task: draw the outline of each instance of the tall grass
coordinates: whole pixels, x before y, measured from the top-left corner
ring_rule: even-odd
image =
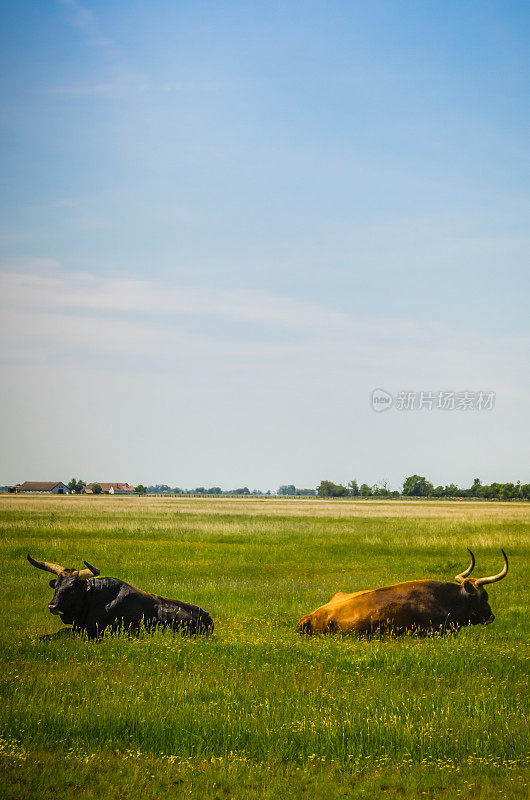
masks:
[[[303,775],[314,796],[328,797],[342,785],[359,797],[373,789],[374,774],[398,793],[396,771],[406,771],[409,790],[434,786],[432,776],[445,776],[435,791],[460,792],[463,774],[483,796],[499,796],[499,785],[524,794],[528,749],[528,632],[526,598],[528,583],[528,505],[469,505],[432,503],[428,516],[410,516],[411,504],[387,504],[387,516],[372,515],[370,504],[335,503],[323,517],[318,502],[304,500],[302,515],[264,505],[260,513],[238,501],[197,501],[191,511],[187,500],[42,499],[2,498],[0,502],[2,597],[0,601],[1,672],[0,747],[16,796],[32,796],[36,770],[54,777],[44,784],[70,797],[71,790],[65,762],[94,763],[114,781],[123,776],[122,796],[140,758],[150,765],[153,794],[215,797],[214,777],[226,780],[229,793],[246,798],[243,775],[254,775],[255,786],[275,787],[279,798],[289,781],[293,790]],[[491,627],[463,629],[458,636],[362,640],[351,637],[299,637],[294,630],[297,618],[329,599],[335,591],[368,588],[417,577],[449,580],[466,565],[466,546],[476,551],[476,574],[491,574],[502,566],[501,545],[509,554],[510,572],[506,580],[490,589],[490,603],[497,618]],[[87,559],[102,571],[163,595],[197,603],[211,613],[217,627],[211,639],[188,639],[161,633],[133,638],[106,637],[99,644],[78,640],[38,641],[38,636],[62,627],[45,609],[51,594],[45,574],[30,567],[24,559],[26,553],[72,567]],[[168,789],[165,776],[178,767],[181,782]]]

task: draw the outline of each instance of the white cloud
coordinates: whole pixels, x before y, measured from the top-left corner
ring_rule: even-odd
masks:
[[[422,388],[428,384],[434,388],[458,388],[457,382],[490,385],[492,374],[507,391],[516,391],[513,343],[481,340],[438,325],[420,325],[404,320],[358,320],[343,312],[315,303],[262,291],[189,287],[167,282],[65,272],[54,261],[36,259],[29,263],[19,262],[20,272],[11,262],[9,272],[0,272],[0,304],[4,363],[22,360],[27,364],[42,361],[110,359],[112,368],[136,371],[184,358],[199,359],[204,365],[214,359],[252,359],[255,365],[275,362],[289,369],[316,371],[324,382],[326,374],[349,370],[361,380],[382,380],[388,389]],[[135,363],[119,361],[129,355]]]
[[[160,282],[63,272],[52,262],[41,262],[44,274],[11,272],[0,273],[0,303],[5,307],[39,311],[105,313],[132,313],[139,319],[146,316],[154,316],[167,323],[186,317],[206,317],[275,328],[305,329],[328,335],[353,334],[366,335],[419,334],[419,328],[405,320],[387,321],[383,327],[379,321],[356,321],[346,314],[316,303],[300,300],[263,291],[240,289],[231,290],[190,287]]]
[[[111,41],[100,34],[97,21],[92,11],[76,0],[59,0],[60,3],[68,9],[68,18],[71,25],[82,32],[87,38],[90,43],[99,47],[107,47],[111,45]]]
[[[121,357],[134,354],[138,358],[166,354],[171,357],[240,356],[284,358],[319,353],[326,356],[331,340],[336,342],[361,332],[346,315],[318,305],[259,291],[193,288],[161,282],[67,273],[58,269],[56,264],[43,261],[32,265],[41,272],[0,272],[0,304],[4,360],[23,358],[27,363],[37,362],[46,354],[56,353],[59,359],[97,355]]]

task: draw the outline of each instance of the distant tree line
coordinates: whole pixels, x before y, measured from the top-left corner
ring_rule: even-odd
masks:
[[[189,495],[211,495],[215,496],[228,495],[256,495],[269,496],[273,493],[269,490],[266,492],[256,489],[250,490],[247,486],[239,488],[227,490],[223,490],[219,487],[213,487],[207,488],[202,486],[191,489],[183,489],[179,487],[173,487],[163,484],[151,485],[146,487],[147,494],[166,494]]]
[[[247,486],[223,491],[220,487],[214,487],[206,488],[201,486],[193,489],[184,489],[163,484],[156,485],[151,485],[146,488],[147,494],[167,494],[208,495],[229,496],[238,495],[243,496],[247,495],[258,496],[271,496],[274,494],[281,496],[316,496],[318,490],[298,488],[294,485],[281,485],[275,494],[270,490],[264,491],[257,489],[250,490]]]
[[[401,492],[389,489],[387,483],[370,485],[364,483],[359,486],[356,480],[350,481],[346,486],[342,484],[336,484],[328,480],[322,480],[316,492],[319,497],[373,497],[388,498],[404,496],[413,497],[454,498],[467,498],[505,500],[530,500],[530,484],[512,483],[502,483],[482,484],[479,478],[475,478],[471,487],[467,488],[460,488],[454,483],[443,486],[435,486],[423,476],[413,475],[406,478]]]
[[[489,485],[481,483],[480,478],[475,478],[471,487],[467,488],[460,488],[454,483],[444,486],[434,486],[422,476],[412,475],[405,480],[403,488],[403,495],[411,496],[476,498],[506,500],[530,500],[530,484],[512,483],[501,483],[495,482]]]
[[[386,481],[376,484],[358,483],[356,479],[349,481],[347,485],[335,483],[329,480],[322,480],[317,488],[298,488],[293,484],[281,485],[275,493],[270,490],[264,492],[257,489],[250,489],[246,486],[229,490],[223,490],[217,486],[207,488],[202,486],[192,489],[184,489],[163,484],[145,486],[140,484],[135,487],[136,494],[200,495],[215,496],[261,496],[304,497],[317,496],[323,498],[387,498],[410,497],[441,498],[469,498],[506,501],[511,500],[530,500],[530,484],[512,483],[501,483],[483,484],[479,478],[475,478],[470,488],[460,488],[454,483],[443,486],[435,486],[423,476],[415,474],[406,478],[401,491],[390,489]],[[68,484],[69,491],[81,494],[86,484],[80,479],[72,478]],[[102,494],[102,489],[99,484],[94,484],[91,491],[95,494]],[[12,488],[7,486],[0,488],[6,490]]]
[[[349,482],[345,487],[343,484],[336,484],[328,480],[323,480],[317,488],[316,493],[318,497],[380,497],[387,498],[400,496],[400,492],[395,490],[393,491],[389,489],[387,484],[383,483],[380,487],[376,484],[370,485],[363,483],[359,486],[358,482],[354,479]]]
[[[293,485],[283,485],[279,487],[277,494],[281,496],[315,496],[317,493],[315,489],[305,489],[297,488]]]

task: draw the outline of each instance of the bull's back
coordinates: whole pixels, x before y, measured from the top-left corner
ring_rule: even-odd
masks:
[[[333,600],[325,607],[328,618],[326,622],[327,630],[337,630],[344,633],[356,632],[365,634],[383,628],[390,628],[397,631],[406,629],[436,627],[443,622],[445,611],[438,597],[440,593],[439,589],[443,584],[433,581],[411,581],[408,582],[361,592]]]
[[[213,630],[214,624],[208,612],[195,605],[181,601],[155,596],[158,604],[157,609],[158,619],[161,624],[172,627],[177,630],[187,631],[190,633],[203,633],[210,634]]]

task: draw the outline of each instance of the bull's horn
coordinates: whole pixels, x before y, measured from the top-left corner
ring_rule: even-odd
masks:
[[[459,583],[463,583],[463,582],[471,573],[475,565],[475,559],[473,553],[468,547],[467,549],[471,556],[471,562],[468,568],[463,572],[455,576],[455,580]]]
[[[27,559],[31,565],[42,570],[50,572],[59,576],[65,569],[60,565],[48,562],[34,560],[28,553],[27,555]]]
[[[476,579],[475,583],[477,587],[486,584],[490,584],[502,580],[506,575],[508,571],[508,560],[504,550],[501,549],[504,559],[504,566],[500,573],[492,576]]]
[[[82,579],[86,579],[90,577],[99,575],[100,571],[86,561],[84,561],[85,565],[86,565],[87,569],[83,569],[79,571],[78,576]]]

